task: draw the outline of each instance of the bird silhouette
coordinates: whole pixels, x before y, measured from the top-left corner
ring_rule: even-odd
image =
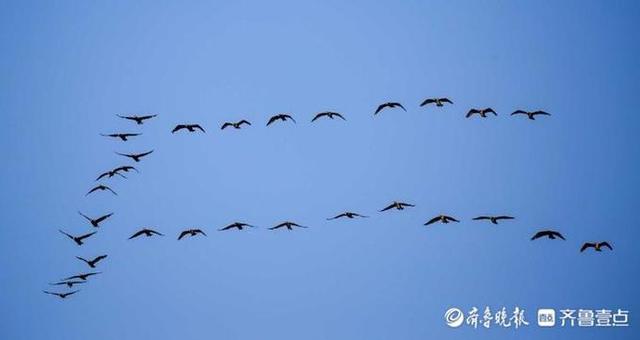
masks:
[[[163,236],[165,235],[154,230],[147,228],[143,228],[135,233],[130,237],[128,238],[131,239],[136,238],[142,235],[149,237],[153,236],[154,235]]]
[[[132,170],[136,172],[139,172],[135,167],[126,165],[128,166],[121,166],[112,170],[112,171],[119,172],[119,171],[128,172]]]
[[[182,231],[179,235],[178,240],[180,240],[187,235],[192,237],[198,235],[198,234],[202,234],[203,236],[207,236],[202,230],[198,229],[189,229]]]
[[[60,281],[66,281],[70,280],[79,279],[85,281],[89,278],[88,277],[100,274],[103,272],[88,272],[90,273],[85,273],[74,275],[63,279]]]
[[[431,219],[425,223],[423,224],[426,226],[430,225],[437,222],[440,222],[444,224],[447,224],[451,222],[455,222],[457,223],[460,221],[450,216],[444,215],[439,215]]]
[[[379,105],[374,113],[374,117],[376,115],[384,109],[387,108],[394,108],[398,107],[405,111],[406,113],[406,110],[400,103],[396,102],[389,102]]]
[[[123,175],[118,172],[120,171],[115,171],[115,168],[114,170],[108,171],[101,174],[97,177],[95,181],[99,181],[101,179],[105,177],[110,178],[114,177],[116,175],[126,179],[126,176]]]
[[[501,220],[507,220],[514,219],[514,217],[508,216],[481,216],[473,218],[473,220],[488,220],[492,223],[494,224],[498,224],[498,221]]]
[[[235,228],[239,230],[242,230],[247,227],[254,228],[255,226],[249,224],[238,222],[236,222],[219,229],[219,231],[224,231],[229,230]]]
[[[142,153],[136,154],[125,154],[116,152],[116,154],[133,159],[136,162],[140,162],[140,159],[154,152],[154,150],[150,150],[150,151]]]
[[[155,117],[158,115],[156,114],[152,114],[154,115],[149,115],[139,116],[135,115],[131,116],[127,116],[117,115],[118,117],[129,120],[135,121],[138,125],[142,125],[144,121]]]
[[[78,290],[77,290],[65,293],[59,293],[47,291],[42,291],[46,294],[57,296],[62,299],[64,299],[78,292],[80,291]]]
[[[341,119],[346,121],[346,120],[340,113],[328,111],[326,112],[321,112],[315,115],[311,122],[313,122],[320,118],[325,117],[327,117],[331,119],[336,119],[333,117],[337,117]]]
[[[176,125],[172,131],[172,133],[185,129],[189,131],[190,132],[195,132],[196,129],[200,130],[201,132],[205,133],[205,130],[198,124],[178,124],[180,125]]]
[[[66,280],[68,281],[63,281],[55,283],[50,283],[50,285],[55,286],[65,285],[70,288],[71,288],[75,285],[79,284],[83,284],[87,282],[85,281],[80,281]]]
[[[491,108],[478,109],[472,108],[474,109],[470,109],[466,115],[466,118],[468,118],[475,114],[479,114],[482,118],[487,118],[487,113],[491,113],[497,116],[497,113]]]
[[[74,236],[67,233],[61,230],[59,230],[59,232],[68,237],[75,242],[79,246],[83,244],[83,240],[90,237],[90,236],[94,235],[97,231],[78,236]]]
[[[284,122],[285,122],[288,120],[290,120],[296,123],[295,119],[289,114],[279,114],[272,116],[268,121],[266,125],[267,126],[268,126],[277,121],[280,120]]]
[[[402,210],[403,210],[407,207],[415,207],[415,205],[402,202],[394,201],[389,205],[381,210],[379,210],[379,212],[383,212],[391,209]]]
[[[101,136],[116,138],[118,138],[122,140],[123,141],[128,141],[130,137],[133,137],[141,135],[143,134],[139,133],[113,133],[111,134],[101,134]]]
[[[95,268],[97,263],[104,259],[108,257],[108,255],[100,255],[91,260],[88,260],[78,256],[75,257],[80,260],[85,262],[89,267],[94,268]]]
[[[527,111],[521,110],[517,110],[510,114],[513,116],[513,115],[522,114],[527,115],[530,120],[535,120],[535,116],[538,115],[544,115],[548,116],[552,115],[544,111],[539,110],[535,111]]]
[[[99,190],[100,191],[105,191],[105,190],[109,191],[115,195],[117,195],[117,193],[107,186],[105,185],[100,184],[91,189],[89,192],[87,192],[85,196],[87,196],[92,193]]]
[[[304,228],[308,228],[307,226],[303,226],[293,222],[287,221],[285,221],[273,227],[267,228],[270,230],[275,230],[281,228],[286,228],[289,230],[293,230],[293,227]]]
[[[591,247],[596,251],[600,252],[603,250],[600,248],[605,247],[609,248],[609,250],[613,250],[612,246],[607,242],[605,240],[604,242],[584,243],[580,250],[580,252],[582,252]]]
[[[93,227],[99,227],[99,224],[113,215],[113,213],[110,213],[99,217],[94,219],[89,217],[81,212],[79,210],[78,213],[88,221],[90,222]]]
[[[352,212],[343,212],[345,213],[341,213],[333,217],[329,218],[326,219],[329,220],[333,220],[341,218],[345,218],[352,219],[356,217],[364,218],[368,218],[370,216],[367,216]]]
[[[535,240],[542,237],[547,237],[550,239],[554,239],[559,238],[563,240],[565,240],[565,238],[559,232],[551,230],[544,230],[536,233],[531,239],[531,240]]]
[[[243,120],[236,122],[226,122],[221,126],[221,130],[223,130],[228,127],[232,127],[236,129],[240,129],[241,128],[243,124],[250,125],[252,124],[248,121],[243,119]]]
[[[445,105],[442,103],[446,103],[453,104],[453,102],[447,98],[428,98],[430,99],[426,99],[420,104],[420,108],[429,104],[435,103],[437,107],[441,107]]]

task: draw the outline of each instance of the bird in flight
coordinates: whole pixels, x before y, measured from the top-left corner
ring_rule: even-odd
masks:
[[[453,102],[447,98],[427,98],[429,99],[425,99],[420,105],[421,107],[425,106],[429,104],[435,103],[437,107],[441,107],[445,105],[442,103],[446,103],[453,104]]]
[[[65,293],[59,293],[47,291],[42,291],[46,294],[57,296],[61,298],[62,299],[64,299],[71,295],[72,295],[78,292],[80,290],[76,290],[74,291],[73,291]]]
[[[345,212],[343,213],[342,213],[330,218],[327,218],[327,220],[333,220],[341,218],[345,218],[352,219],[356,217],[364,218],[368,218],[370,216],[367,216],[352,212]]]
[[[402,202],[395,201],[391,203],[391,204],[379,211],[382,212],[392,209],[400,210],[404,210],[406,206],[407,207],[415,207],[415,205]]]
[[[437,222],[440,222],[444,224],[447,224],[451,222],[458,222],[460,221],[452,217],[445,215],[439,215],[424,223],[425,226],[430,225]]]
[[[130,237],[128,238],[131,239],[136,238],[142,235],[149,237],[153,236],[154,235],[163,236],[165,235],[154,230],[147,228],[143,228],[135,233]]]
[[[272,116],[268,121],[266,125],[267,126],[279,120],[283,121],[284,122],[288,120],[290,120],[296,123],[295,119],[290,115],[288,114],[279,114]]]
[[[114,168],[114,170],[108,171],[101,174],[97,177],[95,181],[98,181],[104,177],[111,178],[116,175],[126,179],[126,176],[123,175],[118,172],[120,171],[116,171]]]
[[[327,117],[331,119],[336,119],[333,117],[337,117],[341,119],[346,121],[346,120],[340,113],[328,111],[326,112],[321,112],[315,115],[311,122],[313,122],[320,118],[325,117]]]
[[[68,281],[63,281],[55,283],[50,283],[50,285],[55,286],[65,285],[71,288],[75,285],[79,284],[83,284],[87,281],[82,281],[66,280]]]
[[[90,237],[90,236],[94,235],[97,231],[96,231],[86,234],[78,236],[74,236],[67,233],[61,230],[59,230],[59,232],[73,240],[79,246],[83,244],[83,240]]]
[[[142,153],[136,154],[125,154],[116,152],[116,154],[133,159],[136,162],[140,162],[140,159],[152,153],[153,153],[154,150],[150,150],[150,151]]]
[[[204,133],[205,133],[205,130],[198,124],[178,124],[180,125],[176,125],[174,129],[173,128],[172,133],[174,133],[183,129],[185,129],[189,131],[190,132],[195,132],[196,128]]]
[[[247,227],[254,228],[255,226],[249,224],[238,222],[236,222],[219,229],[219,231],[224,231],[229,230],[235,228],[239,230],[242,230]]]
[[[198,229],[187,229],[189,230],[182,231],[177,239],[180,240],[187,235],[192,237],[198,235],[198,234],[202,234],[203,236],[207,236],[202,230]]]
[[[108,257],[108,255],[100,255],[91,260],[88,260],[78,256],[75,257],[80,260],[85,262],[89,267],[94,268],[95,268],[97,263],[104,259]]]
[[[535,116],[538,115],[543,115],[550,116],[551,114],[541,110],[533,111],[532,111],[517,110],[510,114],[513,116],[513,115],[522,114],[527,115],[530,120],[535,120]]]
[[[93,227],[99,227],[99,224],[113,215],[113,213],[110,213],[99,217],[94,219],[89,217],[81,212],[79,210],[78,213],[88,221],[90,222]]]
[[[611,245],[608,242],[604,241],[605,242],[600,242],[590,243],[588,242],[583,244],[583,245],[580,250],[580,252],[582,252],[591,247],[595,249],[594,250],[599,252],[602,251],[601,247],[606,247],[610,249],[608,250],[613,250]]]
[[[116,168],[113,170],[111,170],[117,172],[121,171],[128,172],[132,170],[139,172],[135,167],[131,166],[121,166],[117,168]]]
[[[498,221],[501,220],[507,220],[514,219],[514,217],[508,216],[481,216],[473,218],[473,220],[488,220],[493,224],[498,224]]]
[[[288,229],[289,230],[293,230],[293,227],[304,228],[308,228],[307,226],[303,226],[293,222],[287,221],[285,221],[273,227],[270,227],[269,230],[275,230],[283,227]]]
[[[479,114],[482,118],[487,118],[487,113],[491,113],[497,116],[497,113],[491,108],[478,109],[472,108],[474,109],[470,109],[466,115],[466,118],[468,118],[475,114]]]
[[[243,120],[236,122],[226,122],[221,126],[221,130],[223,130],[228,127],[232,127],[236,129],[240,129],[241,128],[243,124],[249,125],[250,127],[251,123],[248,121],[243,119]]]
[[[91,189],[85,196],[87,196],[92,193],[99,190],[99,191],[103,191],[107,190],[114,194],[115,195],[117,195],[117,193],[107,186],[105,185],[100,184]]]
[[[387,108],[394,108],[398,107],[405,111],[406,113],[406,110],[400,103],[396,102],[389,102],[379,105],[374,113],[374,115],[376,115],[384,109]]]
[[[131,137],[142,135],[140,134],[142,133],[114,133],[112,134],[100,134],[103,136],[107,137],[118,138],[122,140],[123,141],[128,141],[130,136]]]
[[[536,233],[531,239],[531,240],[535,240],[542,237],[547,237],[550,239],[554,239],[559,238],[563,240],[565,240],[565,238],[559,232],[551,230],[544,230]]]
[[[85,273],[71,276],[63,279],[60,281],[65,281],[77,279],[81,279],[81,280],[85,281],[91,276],[101,274],[101,272],[88,272],[90,273]]]
[[[155,117],[158,115],[156,114],[152,114],[154,115],[149,115],[139,116],[135,115],[131,116],[127,116],[117,115],[118,117],[129,120],[135,121],[138,125],[142,125],[144,121]]]

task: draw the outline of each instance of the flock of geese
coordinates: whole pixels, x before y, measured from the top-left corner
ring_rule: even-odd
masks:
[[[66,277],[49,285],[71,289],[75,286],[86,284],[89,278],[102,272],[92,271]],[[95,180],[99,181],[116,176],[127,178],[125,174],[138,171],[133,165],[124,165],[101,173]],[[96,234],[98,230],[79,235],[73,235],[63,230],[58,231],[79,246],[85,245],[85,241]],[[113,212],[96,217],[90,217],[81,212],[77,212],[95,229],[99,229],[102,223],[112,217]],[[566,240],[560,232],[553,230],[540,230],[531,237],[532,241],[542,238]],[[490,114],[497,116],[497,112],[489,107],[486,108],[471,108],[464,117],[470,118],[476,115],[482,118],[488,118]],[[175,133],[182,131],[206,133],[205,129],[199,124],[178,124],[170,132]],[[460,222],[457,218],[446,215],[438,215],[425,222],[425,227],[437,223],[447,224]],[[599,253],[604,248],[613,249],[609,242],[585,242],[580,249],[580,253],[592,248]],[[93,270],[109,256],[102,254],[89,259],[79,256],[75,257]],[[164,236],[164,234],[151,228],[143,228],[130,235],[129,240],[141,237]],[[402,210],[416,206],[414,204],[398,201],[394,201],[378,211],[382,213],[391,210]],[[515,217],[504,215],[497,216],[479,216],[472,219],[476,221],[486,221],[496,225],[501,221],[509,221]],[[158,116],[156,114],[133,116],[116,115],[117,117],[134,122],[138,125],[142,125],[147,121]],[[311,122],[321,119],[339,119],[346,121],[345,117],[339,112],[327,111],[315,114]],[[454,104],[449,98],[429,98],[420,103],[420,108],[431,104],[441,108],[446,104]],[[283,113],[270,117],[265,126],[269,126],[277,122],[297,122],[291,114]],[[402,104],[397,102],[387,102],[378,106],[372,115],[376,116],[385,110],[397,109],[406,110]],[[510,116],[524,115],[531,120],[535,120],[537,116],[551,116],[547,112],[539,110],[532,111],[516,110]],[[192,228],[180,232],[176,240],[181,240],[187,237],[208,236],[202,229]],[[142,134],[141,133],[113,133],[100,135],[126,142]],[[309,227],[290,221],[285,221],[268,228],[270,230],[304,228]],[[346,211],[326,219],[330,220],[362,218],[370,217],[354,212]],[[244,126],[252,126],[251,122],[243,119],[237,122],[224,122],[219,129],[224,130],[228,128],[240,129]],[[257,227],[251,224],[236,222],[218,229],[219,231],[240,230]],[[89,190],[85,196],[91,195],[97,192],[108,192],[114,195],[119,195],[106,184],[98,184]],[[116,153],[137,163],[155,151],[151,150],[146,152],[136,154]],[[44,290],[45,293],[64,299],[78,292],[78,289],[61,292]]]

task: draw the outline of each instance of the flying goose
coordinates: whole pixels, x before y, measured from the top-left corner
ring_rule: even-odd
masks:
[[[154,235],[163,236],[165,236],[163,234],[151,229],[145,228],[143,228],[132,235],[129,239],[132,239],[140,236],[143,235],[147,237],[150,237]]]
[[[400,103],[396,102],[389,102],[379,105],[374,113],[374,117],[376,115],[384,109],[387,108],[394,108],[398,107],[405,111],[406,113],[406,109]]]
[[[187,229],[189,230],[182,231],[177,239],[180,240],[187,235],[192,237],[198,235],[198,234],[202,234],[203,236],[207,236],[202,230],[198,229]]]
[[[497,113],[491,108],[478,109],[472,108],[474,109],[470,109],[466,115],[466,118],[468,118],[475,114],[479,114],[482,118],[487,118],[487,113],[491,113],[497,116]]]
[[[382,212],[392,209],[400,210],[404,210],[406,206],[407,207],[415,207],[415,205],[402,202],[395,201],[391,203],[391,204],[379,211]]]
[[[183,129],[185,129],[189,131],[190,132],[195,132],[196,128],[204,133],[205,133],[205,130],[198,124],[179,124],[175,126],[175,127],[172,131],[172,133],[174,133]]]
[[[452,217],[445,215],[439,215],[424,223],[425,227],[426,226],[433,224],[433,223],[440,222],[444,224],[447,224],[451,222],[458,222],[460,221]]]
[[[327,220],[333,220],[345,217],[345,218],[352,219],[356,217],[364,218],[368,218],[370,216],[367,216],[352,212],[345,212],[343,213],[342,213],[330,218],[327,218]]]
[[[88,260],[78,256],[76,256],[76,258],[86,263],[89,267],[94,268],[95,268],[97,263],[104,259],[108,257],[108,255],[100,255],[91,260]]]
[[[266,125],[267,126],[279,120],[283,121],[284,122],[288,120],[290,120],[296,123],[295,119],[289,114],[278,114],[273,116],[268,120],[268,121]]]
[[[138,125],[142,125],[143,123],[143,121],[153,118],[157,116],[157,114],[152,114],[154,115],[136,116],[138,115],[128,116],[117,115],[118,117],[129,120],[135,121]]]
[[[513,116],[513,115],[522,114],[527,115],[530,120],[535,120],[535,116],[538,115],[543,115],[550,116],[551,114],[541,110],[533,111],[532,111],[517,110],[510,114]]]
[[[346,120],[341,114],[336,112],[327,111],[325,112],[321,112],[315,115],[311,122],[313,122],[320,118],[325,117],[327,117],[331,119],[336,119],[333,117],[337,117],[341,119],[346,121]]]
[[[243,124],[250,125],[252,124],[248,121],[243,119],[243,120],[236,122],[226,122],[221,126],[221,130],[223,130],[228,127],[232,127],[236,129],[240,129],[241,128]]]
[[[501,220],[507,220],[514,219],[514,217],[508,216],[481,216],[473,218],[473,220],[488,220],[492,223],[494,224],[498,224],[498,221]]]
[[[531,239],[531,240],[535,240],[542,237],[547,237],[550,239],[556,239],[556,237],[565,240],[565,238],[559,232],[551,230],[544,230],[536,233]]]
[[[83,244],[83,240],[95,234],[98,231],[96,231],[86,234],[78,236],[74,236],[67,233],[61,230],[58,231],[75,242],[79,246]]]
[[[582,252],[591,247],[593,247],[595,251],[601,252],[603,250],[600,248],[605,247],[609,248],[609,250],[613,250],[611,245],[608,242],[604,241],[604,242],[584,243],[580,250],[580,252]]]
[[[101,136],[107,137],[118,138],[122,140],[123,141],[128,141],[130,136],[131,137],[142,135],[141,133],[113,133],[111,134],[101,134]]]
[[[154,150],[150,150],[150,151],[142,153],[136,154],[125,154],[116,152],[116,154],[133,159],[136,162],[140,162],[140,159],[154,152]]]
[[[252,228],[256,227],[254,226],[246,223],[236,222],[219,229],[219,231],[224,231],[229,230],[235,228],[239,230],[242,230],[248,227]]]
[[[109,191],[115,195],[117,195],[117,193],[107,186],[105,185],[100,184],[91,189],[89,192],[87,192],[85,196],[87,196],[92,193],[99,190],[102,191],[108,190]]]
[[[80,290],[77,290],[65,293],[59,293],[47,291],[42,291],[46,294],[57,296],[61,298],[62,299],[64,299],[71,295],[72,295],[78,292]]]
[[[267,228],[270,230],[274,230],[285,227],[286,228],[289,230],[293,230],[293,227],[304,228],[308,228],[307,226],[303,226],[293,222],[285,221],[273,227]]]
[[[82,212],[78,211],[78,213],[88,221],[90,222],[93,227],[99,227],[99,224],[113,215],[113,213],[110,213],[99,217],[94,219],[89,217],[88,216],[83,214]]]
[[[437,107],[441,107],[445,105],[442,103],[445,103],[453,104],[453,102],[447,98],[428,98],[430,99],[426,99],[419,105],[422,107],[429,104],[435,103]]]
[[[84,281],[85,281],[91,276],[101,274],[101,272],[91,272],[87,273],[79,274],[62,279],[61,281],[67,281],[76,279],[80,279]]]
[[[83,284],[87,282],[85,281],[80,281],[66,280],[68,281],[63,281],[55,283],[50,283],[50,285],[55,286],[65,285],[70,288],[71,288],[75,285],[79,284]]]

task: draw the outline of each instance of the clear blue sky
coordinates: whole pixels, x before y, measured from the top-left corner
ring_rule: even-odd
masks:
[[[637,339],[639,302],[638,201],[640,171],[638,133],[640,6],[633,1],[375,1],[168,2],[164,1],[5,1],[0,4],[0,150],[4,158],[0,170],[0,338],[5,339],[514,339]],[[537,307],[565,308],[621,308],[631,310],[631,329],[541,329],[534,325]],[[442,314],[450,307],[524,308],[531,325],[523,329],[449,329]],[[100,268],[105,273],[86,284],[80,293],[65,301],[40,293],[51,282],[86,269],[74,256],[93,256],[108,253]],[[135,152],[156,149],[139,167],[141,173],[106,182],[120,194],[83,197],[99,173],[127,162],[113,152]],[[116,213],[85,246],[78,247],[58,233],[58,227],[77,234],[91,230],[76,212],[91,214]],[[470,221],[477,214],[511,214],[518,219],[498,226]],[[161,116],[140,128],[114,114],[155,112]],[[615,251],[579,254],[582,241],[610,240]],[[528,241],[536,229],[557,228],[568,241]],[[170,135],[171,127],[182,122],[200,122],[208,133]],[[507,115],[515,109],[545,109],[554,115],[533,121]],[[463,223],[425,227],[421,224],[439,212],[457,216]],[[161,238],[126,240],[140,226],[153,226],[168,236]],[[346,209],[372,215],[370,219],[328,222],[324,219]],[[263,127],[270,114],[290,111],[299,123]],[[141,131],[143,135],[127,144],[98,136],[114,131]],[[417,107],[425,97],[448,96],[456,103],[442,109]],[[288,218],[312,228],[272,233],[264,229]],[[202,227],[210,236],[176,242],[177,232],[192,225]],[[257,224],[261,229],[223,233],[214,230],[236,220]],[[390,100],[403,102],[409,112],[392,110],[372,118],[376,105]],[[469,107],[494,107],[499,117],[464,119]],[[376,211],[395,199],[417,204],[413,209],[382,214]],[[341,111],[348,120],[309,122],[316,111]],[[240,131],[218,130],[223,121],[249,119],[254,125]]]

